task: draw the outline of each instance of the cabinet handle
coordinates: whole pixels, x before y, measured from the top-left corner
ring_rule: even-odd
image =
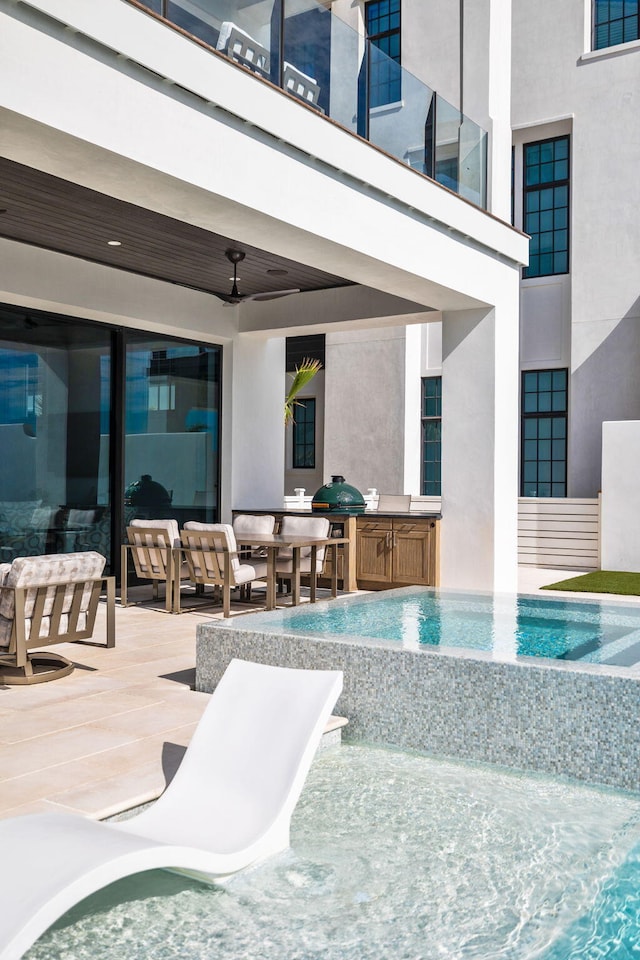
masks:
[[[395,531],[393,531],[392,536],[392,546],[395,548],[397,545],[397,536]]]

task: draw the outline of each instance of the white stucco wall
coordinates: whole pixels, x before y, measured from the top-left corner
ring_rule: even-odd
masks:
[[[571,132],[571,228],[570,275],[523,282],[522,317],[523,367],[567,366],[571,374],[569,415],[568,496],[595,497],[600,486],[601,429],[602,421],[640,418],[640,397],[636,373],[640,356],[640,289],[637,266],[640,255],[640,221],[633,198],[637,193],[637,171],[640,160],[640,41],[596,52],[590,52],[591,4],[585,0],[540,0],[535,5],[525,0],[513,0],[513,72],[512,117],[516,147],[516,226],[520,222],[522,143]]]
[[[640,572],[640,484],[638,480],[640,473],[640,421],[606,422],[602,424],[602,488],[601,511],[601,569]]]
[[[404,493],[404,433],[402,427],[404,415],[405,365],[405,327],[328,334],[326,344],[326,387],[324,460],[325,482],[334,474],[340,474],[364,493],[372,486],[385,493]]]

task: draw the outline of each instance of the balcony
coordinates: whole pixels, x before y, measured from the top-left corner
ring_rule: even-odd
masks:
[[[339,18],[320,0],[130,0],[134,5],[149,10],[260,78],[273,84],[353,134],[363,138],[424,176],[428,177],[481,208],[486,210],[487,132]]]

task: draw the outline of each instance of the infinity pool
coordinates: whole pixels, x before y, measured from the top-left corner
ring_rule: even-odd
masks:
[[[540,657],[629,667],[640,661],[640,608],[629,604],[603,604],[594,600],[582,602],[552,598],[430,591],[422,588],[372,594],[282,611],[252,618],[252,628],[259,624],[270,630],[283,629],[287,634],[353,637],[396,641],[411,648],[455,648],[489,652],[498,657]]]
[[[90,898],[67,915],[29,951],[28,960],[273,960],[596,960],[628,960],[640,951],[640,796],[627,793],[579,786],[548,778],[497,771],[486,766],[438,761],[414,754],[360,746],[344,746],[317,757],[294,817],[291,850],[219,887],[208,887],[169,873],[153,872],[123,881]]]

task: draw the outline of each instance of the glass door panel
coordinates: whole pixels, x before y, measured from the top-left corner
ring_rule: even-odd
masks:
[[[220,348],[138,335],[128,338],[126,356],[124,479],[125,484],[124,511],[125,527],[133,517],[145,519],[175,518],[181,526],[186,520],[215,521],[218,515],[220,364]]]
[[[0,307],[0,445],[12,454],[0,459],[0,558],[4,563],[20,556],[96,549],[109,560],[111,549],[111,525],[109,473],[111,392],[110,387],[111,332],[107,329],[77,320],[69,321]]]

